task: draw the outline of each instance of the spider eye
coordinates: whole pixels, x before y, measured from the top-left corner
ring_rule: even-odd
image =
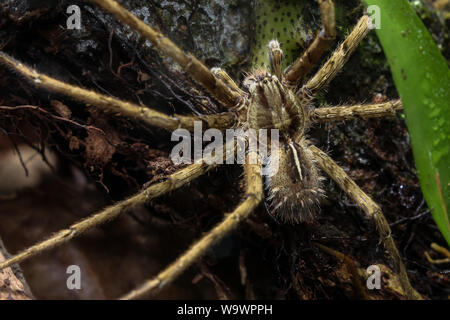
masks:
[[[263,80],[263,83],[266,84],[267,84],[267,80]]]

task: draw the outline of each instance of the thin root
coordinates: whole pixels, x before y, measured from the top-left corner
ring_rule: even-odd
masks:
[[[441,264],[450,263],[450,251],[447,249],[435,243],[433,243],[429,246],[436,252],[439,253],[446,258],[439,259],[435,259],[431,258],[430,254],[427,252],[424,253],[426,258],[430,263],[435,264]]]

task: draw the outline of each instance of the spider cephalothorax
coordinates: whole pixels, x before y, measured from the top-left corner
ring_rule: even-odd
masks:
[[[283,72],[280,67],[283,54],[277,41],[271,41],[268,45],[271,74],[265,70],[257,71],[245,79],[243,91],[221,68],[209,69],[192,55],[184,52],[169,39],[140,20],[114,0],[91,0],[123,22],[136,30],[157,49],[171,58],[177,63],[214,98],[228,110],[224,113],[198,116],[170,115],[139,105],[72,85],[39,73],[0,51],[0,62],[42,88],[67,95],[120,117],[127,117],[151,126],[172,130],[180,128],[193,133],[195,121],[201,121],[205,129],[216,128],[222,131],[235,127],[246,129],[277,129],[279,133],[279,146],[271,150],[268,165],[276,173],[268,175],[266,182],[268,189],[267,199],[271,201],[272,213],[282,221],[294,223],[312,221],[314,211],[323,192],[320,186],[322,179],[319,174],[319,169],[328,175],[360,208],[365,217],[373,221],[380,235],[380,240],[393,262],[394,268],[406,297],[413,299],[422,298],[410,284],[405,267],[391,235],[390,227],[380,208],[327,154],[308,142],[305,134],[311,123],[392,116],[402,109],[401,101],[364,105],[312,108],[311,101],[315,95],[332,81],[372,27],[370,18],[365,14],[323,66],[307,81],[303,80],[322,55],[331,45],[335,36],[334,5],[333,0],[318,0],[324,27],[304,53]],[[242,202],[217,225],[164,270],[122,298],[129,299],[156,292],[169,284],[210,249],[216,243],[246,220],[264,198],[262,163],[246,161],[244,165],[244,176],[245,190]],[[88,230],[132,210],[150,200],[188,184],[196,178],[219,165],[202,159],[171,174],[159,183],[152,184],[133,196],[109,207],[55,234],[48,239],[28,248],[0,264],[0,269],[19,263],[37,254],[55,247],[78,236]],[[235,157],[235,141],[227,142],[224,161]],[[257,152],[250,150],[246,158],[259,158]]]

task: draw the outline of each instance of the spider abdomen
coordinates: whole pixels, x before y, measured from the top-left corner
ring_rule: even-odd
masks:
[[[281,142],[278,151],[278,165],[272,159],[268,166],[278,166],[278,170],[272,167],[274,174],[266,178],[266,184],[269,195],[271,214],[282,222],[294,223],[312,222],[319,207],[319,202],[324,193],[321,187],[321,178],[312,155],[308,148],[308,142],[303,138],[297,142],[290,140]],[[273,159],[273,152],[271,158]]]

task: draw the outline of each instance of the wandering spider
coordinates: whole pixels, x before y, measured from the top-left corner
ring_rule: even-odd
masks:
[[[268,43],[271,73],[259,69],[245,78],[243,90],[220,68],[209,69],[193,56],[185,53],[167,38],[144,23],[113,0],[92,0],[98,5],[138,32],[149,41],[162,53],[173,59],[178,64],[215,99],[230,111],[218,114],[194,116],[177,115],[169,116],[160,112],[65,83],[33,70],[4,53],[0,53],[0,62],[33,82],[36,86],[71,97],[121,117],[131,118],[149,125],[169,130],[181,128],[193,131],[195,121],[201,121],[206,128],[216,128],[222,130],[233,127],[279,129],[281,138],[279,151],[280,169],[278,174],[267,180],[268,192],[272,203],[271,212],[277,220],[298,223],[312,220],[314,216],[314,207],[321,196],[319,168],[331,177],[336,183],[376,225],[382,242],[391,259],[406,296],[411,299],[417,299],[421,297],[410,285],[401,257],[390,234],[390,228],[378,205],[357,186],[344,171],[330,157],[307,141],[306,132],[313,123],[394,116],[402,107],[400,100],[377,104],[312,108],[314,96],[328,85],[341,69],[371,28],[371,19],[364,14],[345,41],[341,43],[329,59],[312,78],[304,82],[300,81],[310,72],[326,50],[330,48],[336,37],[333,0],[318,0],[322,16],[323,29],[300,58],[284,71],[280,70],[283,57],[281,48],[275,39]],[[122,297],[129,300],[153,293],[168,285],[203,255],[216,243],[246,220],[264,198],[263,181],[261,174],[261,163],[251,164],[247,162],[244,166],[245,178],[245,192],[244,199],[239,206],[167,268],[135,290]],[[135,195],[79,222],[1,263],[0,269],[19,263],[35,255],[60,245],[99,225],[135,208],[152,199],[181,187],[217,166],[201,160],[172,174],[162,182],[150,185]],[[224,158],[235,156],[229,153]]]

